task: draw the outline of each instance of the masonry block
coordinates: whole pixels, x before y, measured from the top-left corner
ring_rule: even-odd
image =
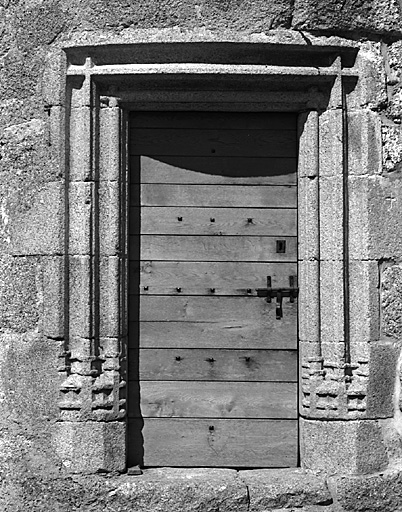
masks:
[[[53,49],[46,55],[42,77],[42,99],[46,106],[60,106],[65,105],[65,75],[66,65],[67,65],[65,52],[59,49]]]
[[[24,211],[14,215],[9,229],[10,237],[10,242],[8,250],[11,254],[18,255],[52,255],[64,253],[64,184],[61,182],[51,182],[44,185],[42,189],[37,192],[29,208]]]
[[[320,304],[321,326],[321,341],[326,342],[340,341],[344,340],[344,316],[343,283],[343,261],[322,261],[320,264]]]
[[[249,511],[253,512],[271,510],[280,508],[281,510],[318,505],[331,501],[331,495],[327,487],[325,479],[323,475],[320,476],[299,468],[287,469],[271,469],[243,470],[239,471],[239,478],[246,483],[250,499]]]
[[[377,176],[355,176],[349,178],[350,231],[349,235],[350,257],[354,259],[383,259],[398,258],[402,256],[402,237],[400,237],[402,210],[402,182],[395,174],[395,179]]]
[[[368,342],[379,339],[380,333],[380,319],[379,296],[379,273],[377,261],[361,261],[351,260],[349,263],[349,300],[350,322],[350,338],[352,343],[357,342]]]
[[[48,129],[47,140],[54,164],[55,168],[59,170],[58,174],[60,178],[65,178],[66,136],[65,130],[66,116],[66,110],[64,106],[52,106],[47,111],[47,117],[45,113],[45,122],[47,122]]]
[[[294,8],[294,16],[292,22],[292,27],[299,30],[319,30],[344,33],[348,31],[359,31],[360,33],[377,34],[385,34],[388,32],[400,34],[402,29],[398,2],[391,0],[373,0],[369,2],[364,2],[347,4],[343,4],[341,0],[334,0],[329,3],[322,0],[296,0]]]
[[[107,471],[111,472],[116,471],[122,472],[125,468],[126,460],[125,448],[126,444],[125,436],[126,427],[123,422],[59,422],[53,428],[53,444],[64,468],[72,473],[94,473],[103,471]]]
[[[43,334],[50,337],[60,338],[65,335],[64,311],[65,307],[64,294],[65,296],[65,258],[61,256],[43,258]]]
[[[320,218],[320,259],[325,260],[340,260],[343,256],[343,228],[344,224],[343,219],[343,180],[342,176],[335,176],[333,177],[320,177],[319,186]]]
[[[325,363],[334,363],[342,366],[344,362],[345,346],[344,342],[340,341],[334,341],[330,342],[321,342],[321,353]]]
[[[69,261],[69,327],[70,335],[88,338],[93,335],[93,331],[91,309],[91,270],[92,258],[88,256],[70,256]]]
[[[101,255],[106,255],[113,256],[123,253],[125,244],[122,238],[121,231],[122,233],[121,224],[125,225],[124,220],[124,215],[121,210],[120,191],[120,184],[116,181],[102,181],[99,185],[99,249]]]
[[[319,156],[320,154],[320,168],[319,170],[320,176],[342,176],[343,172],[343,131],[342,110],[337,109],[326,111],[320,115],[319,121],[320,139]]]
[[[348,166],[349,175],[371,175],[380,174],[382,170],[381,126],[381,119],[379,115],[369,110],[353,111],[348,113],[348,130],[349,142],[348,151],[349,153]]]
[[[121,143],[120,124],[120,108],[116,106],[114,107],[109,106],[105,108],[101,108],[99,112],[100,118],[100,126],[99,135],[100,139],[99,172],[99,179],[109,181],[118,181],[120,176],[120,147]]]
[[[332,493],[336,498],[338,510],[358,512],[397,512],[401,510],[402,504],[402,474],[398,468],[393,468],[387,471],[371,475],[364,475],[360,476],[350,475],[344,475],[330,476],[328,480],[328,485]]]
[[[71,182],[69,185],[69,245],[68,250],[71,255],[87,255],[91,253],[94,233],[94,220],[93,218],[95,186],[93,182]]]
[[[359,75],[359,79],[357,83],[346,83],[347,101],[347,107],[350,114],[353,110],[364,109],[368,107],[374,111],[381,109],[381,105],[386,104],[387,100],[386,84],[387,80],[384,66],[383,47],[383,43],[379,41],[369,40],[363,40],[358,42],[359,48],[359,52],[356,58],[355,67]]]
[[[69,181],[87,181],[93,179],[92,169],[91,152],[92,143],[91,139],[92,129],[92,118],[91,120],[92,113],[90,107],[80,107],[76,108],[71,108],[69,120]]]
[[[101,257],[99,274],[100,290],[99,304],[100,310],[100,323],[99,328],[100,336],[105,337],[118,337],[121,333],[120,321],[121,317],[121,296],[120,285],[123,278],[120,265],[121,261],[119,257]]]
[[[394,413],[394,399],[397,374],[397,366],[400,349],[395,342],[387,340],[379,340],[370,344],[369,380],[368,384],[367,401],[367,416],[373,418],[382,418],[393,417]]]
[[[319,224],[318,203],[319,199],[318,178],[301,178],[298,182],[298,233],[299,239],[298,256],[300,260],[306,260],[319,259],[319,244],[320,240],[319,233]]]
[[[363,176],[353,176],[348,179],[349,195],[349,257],[355,260],[368,259],[369,255],[370,233],[368,207],[369,195],[370,179]]]
[[[300,261],[298,267],[298,280],[299,284],[298,309],[304,313],[299,316],[299,339],[302,341],[310,341],[314,342],[319,340],[319,265],[319,261]]]
[[[402,307],[402,264],[391,264],[381,269],[381,334],[384,336],[396,339],[401,339],[402,335],[402,319],[401,315]]]
[[[40,326],[43,313],[42,282],[42,271],[41,258],[37,257],[22,257],[14,258],[10,256],[4,255],[0,259],[0,321],[1,331],[13,331],[19,333],[38,330]]]
[[[319,123],[318,112],[314,111],[310,111],[305,113],[300,114],[298,120],[299,144],[298,167],[298,176],[301,178],[306,177],[313,178],[318,176],[319,170]]]
[[[327,473],[356,474],[366,474],[384,470],[388,463],[388,458],[382,435],[381,427],[378,421],[370,420],[338,421],[322,421],[300,419],[301,435],[301,458],[304,469],[323,470]]]

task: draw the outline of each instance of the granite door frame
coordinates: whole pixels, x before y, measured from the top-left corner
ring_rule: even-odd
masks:
[[[63,136],[62,158],[66,170],[65,208],[64,322],[63,349],[58,370],[61,377],[60,418],[54,433],[54,443],[65,467],[72,472],[125,471],[126,465],[127,259],[128,169],[127,156],[128,112],[135,110],[289,111],[298,113],[299,149],[298,161],[299,315],[301,465],[314,467],[314,450],[309,441],[316,433],[313,420],[358,419],[366,416],[367,360],[363,354],[353,360],[351,348],[348,186],[348,133],[347,96],[353,92],[359,75],[353,65],[356,48],[327,46],[307,47],[301,66],[270,64],[272,54],[286,63],[294,48],[279,44],[267,46],[267,64],[246,64],[240,61],[228,64],[179,62],[139,63],[129,56],[135,45],[83,47],[65,49],[65,103],[58,112],[58,127]],[[127,56],[123,65],[117,56],[119,52]]]

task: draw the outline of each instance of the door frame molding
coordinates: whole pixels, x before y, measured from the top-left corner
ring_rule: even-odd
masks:
[[[70,471],[124,471],[126,464],[126,410],[127,304],[127,201],[128,191],[127,134],[128,112],[134,110],[294,111],[299,113],[298,130],[299,136],[298,189],[299,288],[300,408],[302,448],[301,463],[314,466],[312,448],[308,448],[308,419],[357,419],[366,417],[365,394],[368,379],[362,374],[368,363],[364,357],[350,361],[348,214],[348,140],[347,103],[355,88],[359,74],[354,64],[357,51],[355,46],[263,44],[247,44],[247,60],[240,44],[213,43],[225,49],[229,64],[208,62],[209,51],[205,52],[205,62],[194,63],[191,59],[191,45],[182,42],[183,62],[177,63],[177,45],[164,44],[164,62],[156,61],[152,44],[65,48],[66,105],[58,114],[59,130],[66,135],[61,158],[66,171],[65,204],[65,264],[61,273],[64,280],[64,337],[59,369],[61,380],[60,420],[56,425],[54,439],[57,452]],[[147,63],[138,58],[144,48],[150,48]]]

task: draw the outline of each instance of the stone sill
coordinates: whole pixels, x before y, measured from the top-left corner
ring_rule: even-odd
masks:
[[[308,507],[312,510],[328,510],[333,501],[326,482],[326,475],[313,473],[302,469],[278,469],[244,470],[201,468],[160,468],[144,470],[142,475],[134,476],[124,475],[113,481],[117,485],[108,495],[131,506],[130,511],[152,512],[195,511],[214,511],[218,512],[235,511],[243,512],[275,510],[297,508],[298,512],[303,507]]]
[[[12,480],[3,480],[0,498],[0,511],[63,512],[261,512],[402,512],[402,471],[396,469],[374,474],[357,476],[316,473],[298,468],[292,469],[246,470],[239,471],[228,469],[183,469],[161,468],[145,470],[141,476],[120,475],[116,473],[61,475],[57,473],[45,476],[28,471],[21,473]]]

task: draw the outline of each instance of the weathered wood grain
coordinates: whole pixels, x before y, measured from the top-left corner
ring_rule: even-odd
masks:
[[[142,349],[138,352],[133,350],[129,352],[130,369],[129,374],[129,380],[140,380],[162,381],[166,380],[189,381],[244,381],[249,382],[253,381],[268,382],[297,382],[297,351],[271,350],[184,349]],[[135,362],[139,360],[139,367]]]
[[[148,157],[144,156],[132,156],[130,160],[130,171],[131,183],[167,183],[190,184],[257,185],[296,185],[297,158],[292,158],[215,157],[170,156]]]
[[[262,322],[248,318],[239,314],[239,318],[232,318],[217,320],[209,322],[204,320],[197,322],[163,321],[129,322],[129,346],[138,348],[139,338],[142,348],[176,347],[181,348],[217,348],[240,349],[244,348],[253,349],[297,349],[296,306],[284,301],[283,310],[283,316],[281,320],[275,321],[275,305],[270,305],[271,314],[269,320]],[[150,311],[148,316],[153,316]]]
[[[210,155],[225,156],[297,157],[297,140],[296,131],[275,129],[269,130],[245,130],[241,129],[235,130],[194,129],[190,130],[184,129],[141,129],[133,128],[130,132],[131,141],[130,150],[131,155],[144,155],[148,156],[163,155],[176,155],[205,156]]]
[[[141,233],[145,234],[216,235],[285,236],[295,236],[297,232],[297,209],[288,209],[218,208],[164,207],[141,207]],[[130,226],[137,232],[139,228],[139,208],[133,207],[130,210]]]
[[[295,262],[297,258],[297,242],[296,237],[220,236],[192,236],[156,235],[143,235],[141,239],[140,256],[142,260],[189,261],[223,261],[278,262]],[[286,240],[286,253],[276,253],[276,240]],[[130,254],[136,254],[137,237],[130,237]]]
[[[244,418],[293,419],[297,418],[297,383],[275,382],[242,382],[166,381],[162,383],[158,381],[141,381],[140,398],[141,413],[143,417],[165,417]]]
[[[267,330],[274,324],[284,323],[285,307],[289,318],[293,316],[293,322],[296,317],[289,313],[293,310],[296,315],[297,301],[290,303],[288,298],[283,300],[284,316],[281,320],[275,320],[275,300],[268,304],[264,297],[219,297],[187,296],[183,297],[179,296],[141,296],[140,321],[171,321],[194,322],[216,322],[226,326],[230,329],[259,322],[266,325]],[[136,302],[131,301],[133,308]]]
[[[204,262],[148,261],[137,262],[130,261],[129,272],[130,294],[139,294],[178,295],[177,287],[181,289],[180,293],[187,295],[210,295],[211,288],[215,289],[215,295],[237,295],[248,296],[257,295],[257,288],[266,288],[268,274],[271,278],[273,288],[289,287],[289,276],[297,275],[297,263],[255,263],[233,262]],[[139,283],[139,288],[135,289],[135,283]],[[137,275],[140,271],[140,283]]]
[[[266,208],[295,208],[297,204],[297,191],[295,186],[288,186],[222,185],[217,185],[143,184],[141,188],[141,206],[172,206],[207,207]],[[135,198],[135,190],[130,195]],[[133,206],[137,206],[134,201]]]
[[[173,127],[181,129],[208,129],[212,128],[217,129],[234,130],[238,129],[263,130],[271,129],[280,130],[291,130],[296,131],[297,121],[297,114],[293,113],[249,113],[227,112],[223,113],[219,112],[187,112],[171,111],[169,112],[132,112],[130,115],[130,127],[135,128],[166,128],[168,129]]]
[[[150,418],[129,421],[128,434],[132,440],[144,440],[144,444],[134,442],[129,444],[129,460],[131,465],[154,466],[183,466],[183,461],[189,467],[289,467],[296,466],[298,449],[297,434],[298,428],[296,420],[227,420]]]

